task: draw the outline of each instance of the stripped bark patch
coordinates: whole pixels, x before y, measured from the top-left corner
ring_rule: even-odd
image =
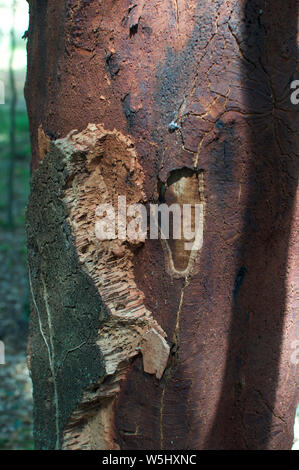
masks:
[[[146,198],[142,188],[144,176],[133,145],[129,139],[116,131],[110,132],[104,130],[101,126],[89,125],[87,129],[81,133],[72,133],[65,139],[55,143],[66,156],[66,162],[68,177],[63,193],[63,201],[68,210],[68,222],[73,234],[78,256],[83,269],[93,281],[109,313],[107,320],[101,325],[96,342],[103,356],[106,373],[100,384],[95,397],[93,392],[85,392],[83,401],[72,415],[64,434],[63,448],[82,448],[81,437],[87,434],[86,427],[92,435],[89,418],[84,426],[84,430],[77,441],[77,425],[86,419],[86,409],[90,401],[93,407],[96,399],[99,404],[96,413],[102,424],[102,429],[107,428],[107,423],[113,422],[111,415],[113,409],[112,404],[131,360],[140,353],[140,343],[147,331],[155,332],[155,343],[162,345],[152,351],[153,355],[163,355],[154,359],[160,364],[159,372],[147,370],[161,379],[167,362],[169,351],[164,332],[154,319],[144,305],[144,294],[137,288],[134,278],[133,261],[134,251],[139,244],[131,240],[115,240],[101,241],[97,239],[95,229],[96,208],[99,204],[108,203],[116,205],[118,196],[125,195],[128,204],[145,203]],[[112,448],[113,438],[113,428],[112,423],[109,430],[98,434],[99,438],[97,444],[92,438],[87,440],[92,447],[99,448]]]

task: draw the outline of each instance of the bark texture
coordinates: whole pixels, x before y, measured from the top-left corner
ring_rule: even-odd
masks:
[[[38,449],[287,449],[292,445],[294,414],[298,399],[298,376],[292,360],[292,343],[298,336],[298,201],[296,197],[298,170],[298,108],[290,102],[290,82],[299,76],[297,53],[297,29],[298,7],[297,0],[201,0],[147,1],[113,0],[30,0],[30,19],[26,92],[32,139],[32,189],[27,212],[28,249],[32,305],[30,359],[34,390],[35,441]],[[99,203],[115,201],[116,195],[125,195],[130,203],[172,202],[204,204],[203,248],[187,256],[180,241],[145,240],[137,245],[127,240],[99,243],[95,236],[96,208]]]

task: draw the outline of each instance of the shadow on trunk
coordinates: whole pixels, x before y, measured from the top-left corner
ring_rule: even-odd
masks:
[[[282,347],[283,337],[289,342],[295,339],[293,331],[287,338],[285,319],[287,303],[287,272],[298,170],[297,108],[290,102],[290,83],[296,78],[297,46],[297,15],[298,4],[295,0],[251,1],[246,2],[242,20],[233,32],[238,41],[243,61],[242,70],[245,102],[248,110],[248,134],[250,154],[250,180],[246,214],[243,221],[242,247],[237,254],[238,263],[236,267],[234,291],[232,297],[232,316],[225,372],[219,401],[212,428],[205,447],[209,449],[265,449],[269,448],[280,449],[290,448],[292,443],[292,426],[296,405],[296,384],[288,378],[286,370],[281,374]]]

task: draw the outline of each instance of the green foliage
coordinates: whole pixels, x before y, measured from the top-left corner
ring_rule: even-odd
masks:
[[[14,183],[14,215],[16,227],[23,227],[25,219],[25,205],[28,197],[30,177],[30,152],[29,127],[27,113],[25,108],[18,108],[16,116],[16,157]],[[9,103],[0,106],[0,227],[6,228],[6,210],[8,202],[7,183],[8,166],[10,157],[9,138],[10,127],[9,114]]]

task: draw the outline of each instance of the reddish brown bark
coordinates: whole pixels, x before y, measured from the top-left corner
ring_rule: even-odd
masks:
[[[129,0],[42,2],[31,0],[26,95],[30,120],[34,171],[48,150],[47,139],[65,138],[74,128],[83,131],[92,122],[108,132],[115,129],[132,142],[143,174],[142,181],[146,203],[157,201],[159,189],[175,170],[186,172],[188,168],[202,180],[201,196],[205,203],[204,243],[192,272],[182,275],[167,270],[167,255],[160,241],[147,240],[133,255],[135,282],[144,296],[144,305],[165,334],[172,353],[162,380],[144,372],[141,355],[131,358],[112,405],[110,428],[112,444],[122,449],[284,449],[291,447],[295,408],[298,400],[298,376],[291,360],[292,344],[298,334],[298,205],[295,201],[298,170],[298,110],[290,101],[290,82],[299,75],[297,57],[297,4],[296,0],[250,1],[137,1],[134,8]],[[36,414],[46,412],[44,398],[38,394],[39,376],[34,376]],[[176,259],[180,269],[186,265],[179,250]],[[98,448],[103,440],[95,438],[92,448]],[[169,190],[165,195],[171,203],[174,197]],[[190,190],[189,202],[195,202],[194,193]],[[45,255],[45,270],[52,261]],[[43,432],[38,421],[36,434]]]

